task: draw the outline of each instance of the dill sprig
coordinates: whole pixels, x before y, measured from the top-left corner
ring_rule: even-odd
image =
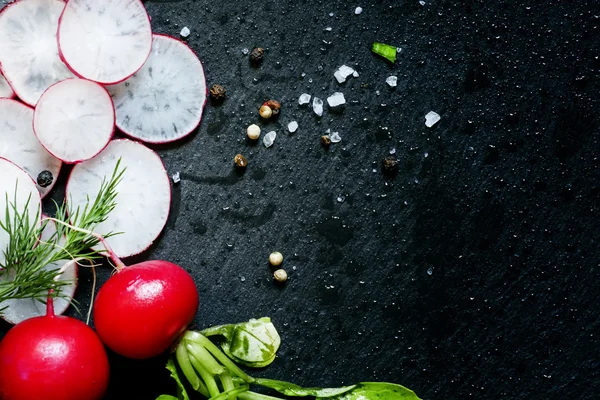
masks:
[[[7,201],[4,222],[0,221],[0,228],[6,231],[10,238],[5,254],[5,262],[0,264],[0,303],[10,299],[33,298],[44,302],[48,295],[48,290],[54,289],[54,296],[61,296],[61,287],[71,283],[57,279],[61,273],[60,269],[47,270],[43,268],[51,263],[63,260],[94,260],[102,256],[102,250],[97,251],[91,249],[99,244],[99,240],[92,236],[72,229],[60,223],[56,223],[56,230],[49,239],[42,241],[40,237],[49,220],[45,220],[40,224],[38,220],[30,221],[27,210],[31,205],[28,199],[23,212],[17,211],[16,196],[13,202]],[[115,199],[117,195],[116,188],[122,178],[124,171],[120,166],[120,158],[109,180],[103,179],[96,200],[91,204],[89,198],[83,209],[78,208],[69,215],[66,204],[59,205],[55,202],[57,211],[55,219],[84,230],[93,231],[96,226],[106,220],[116,205]]]

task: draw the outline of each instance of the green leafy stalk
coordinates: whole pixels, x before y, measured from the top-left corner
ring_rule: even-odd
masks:
[[[372,52],[378,55],[383,57],[392,63],[395,63],[397,54],[397,47],[389,45],[383,43],[375,42],[372,46]]]
[[[58,277],[63,272],[59,269],[49,270],[43,268],[52,263],[65,260],[85,260],[92,261],[101,257],[102,253],[90,249],[99,243],[98,239],[83,232],[70,229],[67,225],[72,225],[83,230],[91,231],[99,224],[107,219],[110,213],[116,207],[117,186],[121,180],[124,172],[119,159],[110,178],[103,180],[97,196],[93,203],[88,202],[83,209],[78,208],[68,216],[66,204],[56,205],[56,230],[48,240],[43,241],[39,239],[49,221],[45,220],[41,225],[38,220],[30,221],[27,209],[32,206],[29,201],[25,205],[25,209],[19,213],[16,196],[11,202],[7,197],[7,207],[0,223],[0,228],[7,232],[10,237],[8,247],[4,252],[5,260],[0,266],[0,303],[10,299],[34,298],[44,303],[50,289],[54,289],[54,296],[61,296],[60,288],[70,282],[58,281]]]

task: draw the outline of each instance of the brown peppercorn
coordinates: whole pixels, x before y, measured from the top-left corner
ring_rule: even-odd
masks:
[[[382,164],[382,170],[384,175],[389,176],[395,176],[398,172],[398,160],[393,156],[388,156],[383,159]]]
[[[219,101],[223,100],[226,96],[226,90],[223,86],[216,84],[210,88],[210,95],[213,101]]]
[[[250,61],[253,63],[258,64],[262,61],[264,54],[264,49],[262,48],[253,48],[251,52],[250,53]]]
[[[327,147],[331,144],[331,140],[329,136],[330,135],[322,135],[320,139],[323,146]]]
[[[240,168],[244,168],[248,165],[248,161],[247,160],[243,155],[239,154],[237,154],[234,158],[234,162],[236,166]]]
[[[272,109],[272,113],[273,115],[277,115],[279,113],[281,106],[280,102],[276,100],[270,100],[262,104],[271,108]]]

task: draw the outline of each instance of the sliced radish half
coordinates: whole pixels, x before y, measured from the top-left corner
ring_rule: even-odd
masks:
[[[174,141],[186,136],[194,130],[200,122],[207,96],[205,76],[201,62],[190,48],[179,40],[163,35],[154,35],[151,55],[140,71],[121,84],[107,87],[114,101],[117,117],[116,124],[119,129],[131,137],[150,143],[162,143]]]
[[[50,271],[55,270],[62,270],[58,280],[69,283],[61,287],[61,296],[54,299],[54,310],[56,315],[60,315],[64,313],[70,305],[75,293],[77,282],[77,262],[74,260],[62,260],[50,264],[42,269]],[[23,299],[12,299],[0,302],[0,309],[6,307],[3,312],[2,318],[12,324],[16,324],[31,318],[46,315],[46,304],[39,300],[34,298],[27,298]],[[41,299],[47,296],[47,292],[40,292]],[[0,279],[7,280],[10,276],[1,275]]]
[[[60,19],[58,34],[58,44],[61,58],[74,73],[80,77],[95,81],[104,84],[113,84],[123,81],[139,70],[147,59],[151,49],[152,37],[150,21],[145,9],[140,0],[69,0]]]
[[[41,198],[35,184],[31,178],[26,172],[10,161],[0,157],[0,220],[4,226],[9,222],[14,223],[15,211],[20,215],[26,215],[30,225],[39,224],[41,213]],[[6,262],[5,252],[8,248],[10,240],[10,236],[4,229],[0,228],[0,266]],[[7,209],[9,219],[7,220]]]
[[[41,95],[48,87],[59,81],[74,76],[61,61],[58,54],[57,40],[56,36],[59,18],[65,6],[64,2],[60,0],[19,0],[5,7],[0,13],[0,64],[5,77],[20,99],[27,104],[34,106]]]
[[[0,72],[0,98],[14,98],[15,94],[10,86],[2,74]]]
[[[121,157],[121,167],[126,168],[122,180],[116,188],[116,206],[107,219],[93,230],[101,235],[122,232],[107,239],[108,243],[119,257],[126,257],[141,253],[151,245],[163,229],[169,215],[171,194],[169,178],[161,160],[157,154],[140,143],[124,139],[112,141],[98,156],[76,165],[72,171],[67,184],[66,194],[68,211],[71,215],[77,208],[83,209],[88,200],[93,203],[95,200],[103,179],[108,180],[115,169],[117,161]]]
[[[102,150],[108,143],[113,135],[115,123],[115,114],[112,100],[105,88],[94,82],[76,78],[62,81],[52,86],[43,93],[35,109],[33,122],[35,133],[40,142],[51,154],[67,163],[74,163],[92,158]]]
[[[55,183],[62,164],[62,162],[51,154],[40,144],[33,131],[33,109],[15,100],[5,99],[0,99],[0,156],[13,162],[27,171],[37,183],[37,187],[43,198],[51,190]]]

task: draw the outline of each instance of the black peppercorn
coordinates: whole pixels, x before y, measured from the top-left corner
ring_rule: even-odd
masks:
[[[223,86],[216,84],[210,88],[210,95],[213,101],[219,101],[223,100],[226,96],[226,90]]]
[[[262,60],[264,55],[264,49],[262,48],[254,48],[250,53],[250,61],[255,64],[259,64]]]
[[[40,172],[37,177],[37,184],[42,187],[46,187],[50,186],[53,182],[54,178],[52,173],[47,170],[43,170],[45,171]]]
[[[382,168],[383,174],[389,177],[391,177],[395,176],[398,172],[398,160],[393,156],[388,156],[383,159],[382,164]]]

